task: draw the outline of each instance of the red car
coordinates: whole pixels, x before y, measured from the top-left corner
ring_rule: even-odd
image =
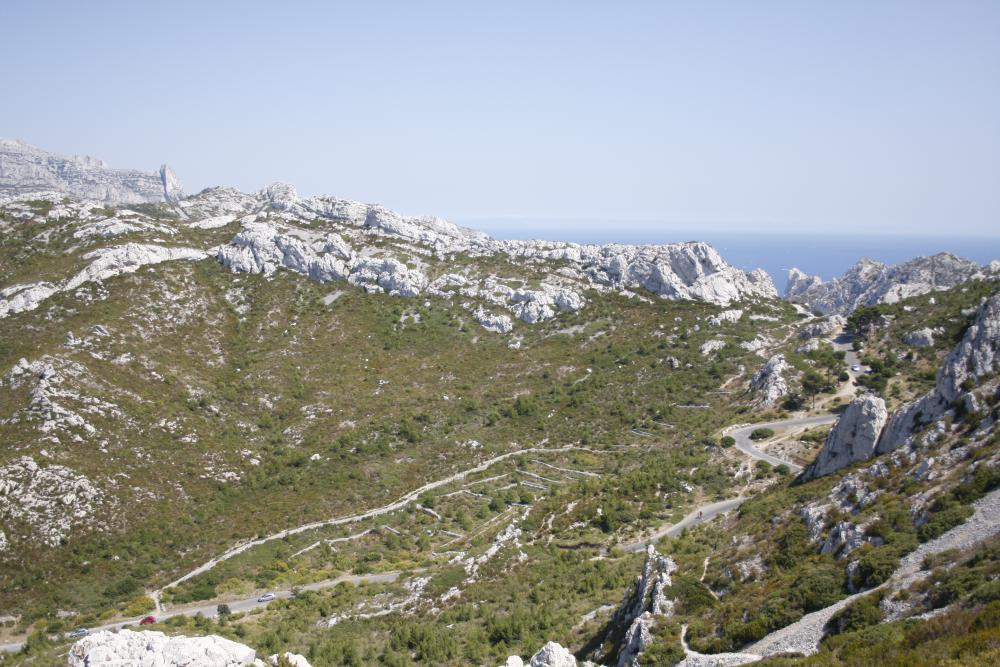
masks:
[[[156,623],[156,619],[154,616],[150,615],[143,618],[138,622],[140,626],[150,625]]]

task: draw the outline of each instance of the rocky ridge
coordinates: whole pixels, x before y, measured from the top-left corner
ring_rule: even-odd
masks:
[[[825,314],[848,315],[858,307],[883,303],[896,303],[902,299],[952,287],[965,281],[997,275],[996,262],[983,267],[947,252],[942,252],[929,257],[920,257],[895,265],[888,265],[869,259],[862,259],[843,275],[825,283],[817,276],[809,276],[796,268],[790,269],[784,297],[788,300],[806,305]]]
[[[635,297],[635,288],[669,300],[700,300],[724,306],[739,300],[776,297],[772,281],[763,271],[745,272],[728,265],[710,245],[694,242],[665,245],[588,245],[541,241],[501,241],[434,217],[404,217],[384,207],[329,197],[300,198],[290,184],[274,184],[251,196],[229,188],[213,188],[168,205],[179,222],[151,218],[135,211],[119,210],[110,215],[99,201],[67,201],[61,193],[22,193],[0,201],[0,206],[12,216],[41,221],[75,219],[83,224],[71,231],[74,238],[100,242],[131,234],[170,236],[191,245],[163,245],[162,239],[99,248],[80,256],[92,263],[67,280],[16,284],[0,287],[0,318],[35,308],[47,298],[91,281],[101,281],[146,265],[172,260],[214,258],[235,273],[255,273],[269,276],[278,270],[291,270],[321,282],[344,281],[368,291],[410,298],[427,295],[456,300],[488,330],[509,334],[515,318],[529,325],[551,319],[561,312],[574,312],[586,306],[585,291],[613,292]],[[552,262],[562,266],[538,282],[481,270],[476,259],[502,259],[535,271]],[[226,244],[196,247],[190,234],[224,229],[238,222],[240,228]],[[719,316],[719,322],[736,322],[743,312],[734,308]],[[42,216],[30,204],[46,201],[50,209]],[[454,271],[456,256],[473,260]]]

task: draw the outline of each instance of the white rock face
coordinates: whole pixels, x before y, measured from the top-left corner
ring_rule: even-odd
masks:
[[[985,378],[1000,370],[1000,293],[994,295],[980,306],[974,319],[960,342],[944,359],[938,371],[935,388],[925,396],[897,410],[888,423],[877,446],[877,453],[881,454],[894,450],[909,440],[915,431],[938,420],[950,410],[955,402],[961,400],[974,405],[976,399],[967,390],[977,386]]]
[[[33,310],[44,300],[56,292],[58,288],[50,283],[37,283],[33,284],[19,284],[0,290],[0,318],[21,312]]]
[[[183,195],[179,179],[165,164],[156,173],[124,169],[113,169],[101,161],[91,157],[58,155],[44,151],[16,140],[0,139],[0,194],[55,191],[78,197],[96,200],[110,204],[128,204],[153,202],[176,201]]]
[[[231,214],[223,214],[225,215],[215,216],[196,221],[188,224],[189,228],[207,230],[220,228],[228,225],[235,221],[236,216]]]
[[[736,323],[741,319],[744,313],[743,309],[729,309],[721,312],[716,315],[712,316],[708,319],[708,323],[714,326],[719,326],[723,323]]]
[[[874,454],[877,441],[889,416],[883,399],[869,394],[853,400],[847,407],[828,436],[820,452],[812,463],[801,473],[801,479],[805,481],[829,474],[855,462],[868,459]]]
[[[168,636],[158,631],[134,631],[123,629],[116,632],[102,631],[83,637],[71,647],[68,660],[68,667],[118,667],[126,665],[130,667],[235,667],[249,665],[260,667],[278,664],[278,655],[271,656],[266,663],[256,657],[255,650],[242,644],[214,635],[202,637]],[[297,667],[311,667],[301,655],[287,653],[282,655]]]
[[[510,317],[503,315],[499,315],[487,312],[480,307],[472,313],[476,321],[487,330],[505,334],[510,332],[513,328],[513,323]]]
[[[904,336],[903,341],[906,344],[913,347],[933,347],[935,342],[934,337],[936,332],[928,327],[908,333]]]
[[[778,403],[782,398],[788,394],[788,385],[784,374],[791,368],[785,359],[783,355],[779,354],[771,357],[751,380],[751,388],[757,395],[756,401],[762,406],[769,407]]]
[[[647,549],[647,555],[642,574],[637,580],[636,587],[624,610],[623,622],[629,624],[619,656],[618,667],[632,667],[638,665],[639,657],[653,641],[651,629],[656,618],[668,616],[673,613],[674,602],[666,597],[665,591],[671,584],[671,575],[678,568],[673,560],[657,553],[655,548],[651,544]]]
[[[708,340],[699,347],[699,353],[704,356],[707,356],[724,348],[726,344],[725,341],[719,340]]]
[[[895,303],[902,299],[952,287],[962,282],[985,277],[991,273],[990,267],[980,267],[974,262],[944,252],[928,257],[920,257],[892,266],[863,258],[842,276],[826,283],[816,276],[807,276],[797,269],[791,269],[784,297],[790,301],[802,303],[819,312],[847,315],[860,306],[882,303]]]
[[[799,337],[804,340],[816,338],[826,338],[839,332],[846,325],[846,318],[840,315],[833,315],[808,324],[799,331]]]
[[[132,273],[142,267],[167,261],[204,259],[209,255],[204,251],[196,248],[180,247],[170,247],[152,244],[127,243],[123,245],[100,249],[83,255],[84,259],[92,260],[90,265],[78,273],[63,285],[62,291],[72,290],[87,282],[102,281],[126,273]]]
[[[570,651],[556,642],[550,641],[543,646],[531,659],[529,663],[529,667],[576,667],[577,663],[576,659]]]
[[[98,249],[82,256],[91,261],[89,265],[61,284],[39,283],[31,285],[17,285],[0,291],[0,318],[20,312],[34,310],[43,301],[56,293],[74,290],[85,283],[103,281],[122,274],[134,272],[143,266],[178,260],[200,260],[209,257],[207,252],[194,248],[182,247],[170,247],[152,244],[127,243],[123,245]]]

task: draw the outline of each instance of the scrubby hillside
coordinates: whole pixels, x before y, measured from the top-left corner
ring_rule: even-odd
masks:
[[[314,665],[509,664],[563,665],[588,658],[602,665],[795,663],[783,653],[813,654],[810,664],[864,664],[881,655],[903,665],[916,654],[980,665],[995,659],[1000,473],[997,466],[998,284],[981,276],[948,289],[822,318],[777,297],[766,274],[736,270],[705,243],[641,246],[499,241],[439,219],[403,217],[380,206],[326,197],[304,199],[278,183],[253,195],[218,187],[178,201],[124,205],[32,191],[0,201],[0,641],[4,664],[64,665],[73,628],[113,630],[152,614],[155,630],[209,641],[94,633],[75,646],[73,657],[195,651],[210,644],[248,660],[299,653]]]

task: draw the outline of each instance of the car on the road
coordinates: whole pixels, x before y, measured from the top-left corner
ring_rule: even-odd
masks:
[[[156,619],[153,615],[148,615],[140,620],[139,623],[140,626],[151,625],[156,623]]]
[[[271,601],[277,598],[274,593],[268,592],[258,597],[257,602],[262,603]]]
[[[859,365],[855,365],[851,367],[851,370],[855,372],[860,372],[861,370],[861,366]]]
[[[68,634],[68,637],[73,638],[77,638],[85,636],[89,634],[89,629],[85,628],[79,628],[74,630]]]

